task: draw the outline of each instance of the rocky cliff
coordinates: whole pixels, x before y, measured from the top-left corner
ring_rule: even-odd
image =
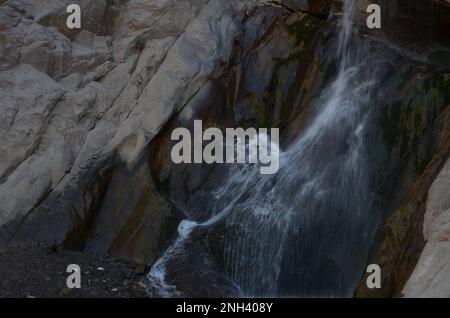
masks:
[[[74,1],[31,1],[9,0],[1,2],[0,49],[1,54],[0,93],[2,109],[0,151],[2,159],[0,165],[0,236],[3,243],[36,240],[64,246],[68,248],[106,252],[150,264],[171,239],[180,214],[155,186],[147,161],[154,156],[148,145],[167,122],[190,109],[195,102],[218,88],[217,84],[233,66],[237,41],[244,41],[240,49],[250,51],[278,17],[290,13],[289,6],[271,6],[247,25],[246,38],[240,38],[246,22],[266,1],[205,1],[201,0],[157,1],[132,0],[128,1],[81,1],[83,27],[80,31],[66,28],[66,6]],[[284,39],[273,39],[255,61],[255,67],[266,67],[265,62],[277,58],[283,59],[300,54],[294,34],[286,27],[282,32]],[[314,27],[314,19],[294,14],[290,19],[289,25],[305,24],[305,32]],[[314,6],[314,13],[326,16],[327,8]],[[309,10],[308,3],[303,1],[293,9]],[[258,116],[265,116],[263,109]],[[259,107],[256,99],[253,107]]]
[[[207,126],[279,127],[282,132],[282,145],[288,145],[301,134],[313,110],[313,101],[336,74],[336,62],[330,49],[340,12],[340,1],[316,0],[265,1],[261,0],[99,0],[61,1],[0,0],[0,241],[2,245],[14,245],[22,242],[37,241],[77,250],[106,253],[151,266],[175,237],[177,224],[184,217],[202,221],[207,215],[211,193],[223,176],[223,171],[210,166],[176,166],[169,161],[171,129],[182,126],[192,129],[192,119],[202,118]],[[447,30],[450,24],[450,4],[448,0],[422,1],[379,1],[387,18],[382,32],[368,32],[361,23],[367,15],[361,0],[356,22],[369,39],[371,50],[378,58],[375,65],[383,79],[377,91],[376,106],[382,110],[376,119],[377,129],[367,137],[371,144],[374,169],[374,194],[381,217],[367,262],[383,265],[383,291],[368,291],[361,283],[356,296],[394,296],[402,293],[406,296],[449,296],[448,241],[448,164],[442,169],[450,153],[450,37]],[[82,8],[82,30],[71,30],[66,27],[66,5],[78,2]],[[223,247],[219,243],[201,245],[199,253],[216,255],[210,266],[222,267]],[[183,290],[186,294],[200,296],[221,296],[220,290],[194,290],[186,283]],[[226,280],[221,276],[204,278],[199,285]]]
[[[171,224],[176,224],[177,212],[155,189],[146,161],[149,154],[145,147],[174,113],[179,112],[204,86],[227,66],[235,38],[248,7],[238,1],[103,1],[81,1],[84,27],[81,31],[69,32],[65,25],[65,8],[70,1],[3,1],[0,8],[2,65],[1,79],[2,117],[0,185],[2,240],[9,243],[29,239],[52,242],[71,248],[106,251],[150,263],[169,237]],[[128,183],[126,192],[122,182]]]

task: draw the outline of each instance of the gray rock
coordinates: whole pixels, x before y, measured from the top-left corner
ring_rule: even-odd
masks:
[[[34,152],[38,148],[42,134],[48,124],[52,112],[57,103],[61,100],[63,93],[63,89],[53,80],[47,75],[39,71],[27,64],[22,64],[8,71],[0,72],[0,105],[2,105],[2,115],[0,119],[0,152],[2,159],[0,163],[0,179],[3,180],[22,162]]]
[[[424,225],[424,236],[427,243],[417,266],[405,287],[403,293],[405,297],[433,297],[450,298],[450,192],[450,162],[449,160],[435,181],[430,189]]]
[[[0,151],[2,158],[0,165],[0,242],[13,242],[33,240],[61,244],[69,247],[108,252],[143,263],[153,261],[175,229],[170,226],[177,217],[171,206],[156,190],[143,158],[148,154],[148,144],[174,113],[182,110],[201,88],[224,71],[232,53],[234,40],[239,31],[248,5],[245,1],[196,0],[111,2],[87,0],[81,1],[84,19],[82,31],[70,32],[65,28],[65,1],[42,1],[15,0],[0,3],[0,51],[3,55],[0,64],[0,127],[1,133]],[[135,191],[130,191],[130,196],[122,196],[125,174]],[[112,218],[110,206],[116,208],[117,218]],[[114,231],[104,226],[112,222]]]

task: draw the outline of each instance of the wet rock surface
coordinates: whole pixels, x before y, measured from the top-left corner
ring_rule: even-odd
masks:
[[[372,1],[364,0],[357,2],[358,6],[357,10],[356,21],[360,26],[363,32],[387,43],[403,54],[418,60],[448,68],[450,56],[450,37],[447,31],[450,27],[450,2],[446,0],[419,0],[415,1],[401,0],[392,1],[388,0],[380,0]],[[366,20],[369,14],[366,11],[368,5],[373,3],[380,5],[382,12],[382,28],[369,30],[366,26]]]
[[[410,65],[406,69],[411,79],[397,86],[397,101],[388,105],[381,122],[385,122],[384,138],[392,149],[389,160],[390,168],[396,161],[399,166],[391,171],[391,177],[383,187],[389,194],[390,199],[386,208],[387,212],[385,224],[381,229],[379,235],[379,244],[375,245],[369,260],[369,264],[379,264],[382,270],[382,288],[370,290],[366,285],[367,273],[363,278],[355,293],[357,297],[397,297],[402,295],[402,289],[415,267],[425,244],[423,233],[423,227],[428,191],[431,185],[450,154],[448,129],[450,98],[449,73],[436,68],[430,65],[410,61]],[[417,86],[425,89],[416,90]]]

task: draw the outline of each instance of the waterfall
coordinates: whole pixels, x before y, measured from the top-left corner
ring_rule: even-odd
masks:
[[[365,265],[374,233],[374,224],[377,217],[372,205],[369,158],[364,137],[370,126],[372,112],[371,101],[377,81],[369,66],[370,51],[361,38],[354,32],[352,24],[356,0],[345,0],[339,33],[333,47],[339,67],[335,77],[314,103],[314,114],[301,135],[284,150],[279,150],[276,145],[272,145],[273,151],[280,151],[280,171],[274,176],[261,175],[257,166],[232,166],[222,187],[214,194],[211,220],[201,224],[184,221],[180,226],[180,237],[150,271],[149,280],[162,286],[164,264],[169,260],[175,249],[182,249],[187,237],[199,228],[207,228],[220,222],[225,222],[224,239],[224,264],[226,272],[246,296],[351,296]]]

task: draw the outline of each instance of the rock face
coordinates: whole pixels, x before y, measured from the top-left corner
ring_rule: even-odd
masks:
[[[327,18],[330,10],[338,11],[340,1],[330,0],[208,0],[70,0],[58,1],[0,0],[0,244],[14,244],[26,241],[38,241],[71,249],[107,253],[149,265],[153,264],[174,238],[179,220],[187,216],[198,221],[206,218],[212,191],[224,173],[210,166],[175,166],[169,159],[171,130],[180,126],[191,128],[193,119],[204,119],[205,126],[228,127],[232,126],[281,127],[282,142],[285,146],[300,134],[312,110],[311,102],[335,74],[337,66],[329,47],[333,26]],[[370,33],[385,44],[373,47],[378,51],[389,51],[383,65],[387,65],[386,79],[378,91],[388,102],[379,105],[383,110],[378,123],[384,134],[369,136],[374,142],[374,160],[379,166],[378,175],[392,175],[376,195],[390,198],[390,204],[382,208],[391,214],[372,256],[386,266],[386,295],[399,294],[414,267],[423,247],[422,226],[428,189],[448,156],[449,135],[450,75],[447,66],[450,43],[448,36],[450,4],[448,0],[434,0],[426,10],[410,1],[379,1],[388,13],[386,34]],[[425,221],[425,238],[428,242],[418,266],[404,291],[405,296],[448,295],[449,222],[448,191],[448,164],[431,189]],[[179,281],[187,295],[204,296],[237,295],[237,288],[223,275],[199,277],[194,268],[206,263],[213,273],[222,267],[220,257],[210,258],[210,254],[220,255],[220,246],[197,240],[190,243],[201,259],[192,263],[189,255],[181,259],[201,287],[179,278],[178,263],[168,270],[168,276]],[[82,30],[67,30],[65,9],[68,3],[79,3],[82,9]],[[405,31],[419,13],[433,12],[437,18],[414,24],[421,31],[419,41]],[[393,43],[401,48],[396,54],[390,47]],[[361,289],[356,295],[374,296]],[[206,287],[214,279],[215,289]],[[399,9],[407,9],[404,17]]]
[[[222,180],[226,170],[223,165],[213,166],[205,164],[191,165],[175,165],[170,158],[171,149],[175,142],[167,142],[174,128],[185,127],[193,131],[193,119],[202,119],[205,130],[210,126],[223,128],[230,127],[279,127],[285,131],[283,139],[289,140],[297,131],[296,127],[289,129],[289,121],[299,112],[301,105],[299,98],[308,100],[311,82],[304,80],[308,72],[313,78],[316,64],[313,57],[325,25],[324,21],[302,12],[291,13],[281,8],[264,7],[257,10],[244,22],[242,35],[236,40],[229,67],[216,79],[209,82],[199,92],[183,109],[178,117],[168,122],[151,144],[153,156],[150,160],[153,173],[158,183],[159,188],[164,189],[174,203],[192,218],[198,220],[208,217],[209,204],[213,201],[211,189],[221,185],[217,180]],[[298,97],[305,92],[307,97]]]
[[[358,21],[364,33],[394,48],[398,53],[407,57],[414,61],[412,67],[408,72],[408,81],[402,74],[401,84],[398,88],[403,87],[395,94],[396,105],[421,105],[415,112],[404,108],[405,114],[399,117],[392,113],[387,117],[398,118],[388,126],[396,129],[387,129],[385,133],[392,136],[397,154],[403,157],[406,145],[417,137],[406,132],[413,127],[418,132],[424,133],[423,142],[415,141],[417,154],[412,165],[408,163],[395,188],[395,193],[388,208],[389,212],[383,232],[380,236],[380,244],[375,247],[369,262],[379,264],[382,270],[382,288],[373,290],[367,289],[365,274],[354,296],[366,297],[419,296],[424,289],[412,291],[411,284],[415,284],[417,276],[413,276],[404,291],[403,290],[413,271],[418,272],[425,262],[431,267],[445,262],[445,255],[430,257],[427,250],[420,256],[428,239],[427,234],[423,234],[424,221],[428,218],[426,214],[429,188],[450,154],[449,143],[449,108],[450,104],[449,69],[448,59],[450,38],[444,29],[448,30],[450,6],[448,1],[399,1],[358,1],[359,8]],[[382,8],[382,30],[368,31],[364,26],[367,15],[365,11],[368,3],[379,3]],[[434,101],[438,102],[441,115],[432,119],[430,111],[437,105]],[[429,295],[434,292],[439,295],[440,286],[435,285],[429,289]],[[425,111],[428,112],[426,121],[412,121],[412,117],[425,119]],[[410,93],[403,89],[411,84]],[[448,270],[443,270],[442,275],[448,276]],[[421,86],[429,80],[431,85]],[[419,267],[415,270],[420,257]]]
[[[38,3],[17,0],[1,2],[0,50],[2,54],[0,79],[2,112],[1,122],[0,211],[0,236],[3,242],[13,243],[24,240],[35,240],[63,244],[67,247],[101,251],[128,257],[140,262],[152,262],[171,237],[171,224],[176,225],[178,214],[154,187],[146,162],[148,155],[146,145],[171,116],[182,108],[223,66],[228,59],[247,7],[239,1],[206,1],[194,0],[170,1],[81,1],[83,30],[76,32],[68,31],[65,25],[65,6],[69,1],[47,1]],[[130,187],[124,193],[124,182]]]
[[[296,11],[300,11],[307,12],[312,15],[325,18],[327,17],[332,5],[332,0],[281,0],[280,3],[284,6],[292,10]]]
[[[433,297],[450,298],[450,279],[449,275],[450,271],[450,160],[444,167],[434,182],[429,192],[423,231],[426,244],[416,268],[409,279],[403,291],[404,297]]]
[[[170,122],[153,141],[154,156],[152,161],[152,170],[161,188],[165,189],[176,205],[189,212],[192,219],[205,220],[212,198],[208,196],[224,175],[210,167],[191,167],[175,166],[169,161],[170,145],[164,144],[174,127],[184,126],[192,130],[192,119],[201,118],[209,125],[218,126],[225,125],[279,125],[283,132],[283,142],[288,144],[297,136],[310,115],[312,98],[319,94],[325,83],[333,77],[336,67],[327,42],[330,33],[316,19],[297,13],[289,15],[266,8],[257,11],[254,16],[245,23],[243,39],[236,45],[233,59],[235,67],[196,98],[181,112],[179,117]],[[385,279],[383,293],[371,293],[364,284],[358,289],[357,296],[368,297],[381,295],[390,296],[398,295],[413,269],[423,246],[419,229],[422,225],[421,212],[422,203],[435,175],[448,156],[447,141],[448,107],[450,103],[449,72],[437,66],[399,54],[384,42],[381,46],[371,42],[372,51],[384,52],[382,60],[374,69],[387,69],[383,83],[379,83],[376,109],[381,109],[375,131],[367,137],[373,166],[377,167],[374,178],[377,182],[373,195],[380,203],[383,216],[379,221],[379,237],[372,246],[373,252],[381,250],[371,261],[381,264]],[[222,255],[221,237],[220,233],[209,233],[208,246],[214,255]],[[226,100],[226,109],[214,108],[217,100]],[[170,281],[178,286],[181,278],[177,277]],[[287,284],[293,291],[297,287]],[[290,34],[296,35],[292,42]]]
[[[156,187],[147,161],[155,157],[149,144],[172,117],[193,107],[193,102],[213,91],[219,78],[227,76],[246,17],[254,15],[256,9],[265,5],[266,1],[250,1],[190,0],[170,1],[115,0],[45,1],[8,0],[0,2],[0,98],[2,110],[0,117],[0,155],[0,241],[11,244],[31,240],[64,245],[68,248],[104,252],[151,264],[171,239],[181,215]],[[278,44],[285,48],[287,44],[274,38],[253,64],[262,70],[265,62],[274,57],[285,58],[294,51],[279,53]],[[77,2],[82,8],[82,30],[69,30],[66,26],[66,5]],[[245,42],[247,52],[264,31],[258,29],[263,21],[258,20],[247,28]],[[271,6],[260,19],[269,19],[265,26],[270,28],[273,17],[297,9],[293,1],[284,9]],[[329,8],[322,3],[314,7],[324,15]],[[311,6],[301,3],[302,10],[309,11]],[[292,23],[307,16],[293,16]]]
[[[450,28],[450,2],[447,0],[419,0],[415,1],[403,0],[379,0],[371,1],[367,0],[357,1],[359,13],[356,15],[358,24],[362,26],[363,31],[368,34],[384,41],[395,47],[403,53],[416,59],[450,68],[450,36],[447,35]],[[382,28],[370,30],[366,27],[366,21],[368,14],[366,11],[368,5],[373,3],[379,4],[382,10]]]

